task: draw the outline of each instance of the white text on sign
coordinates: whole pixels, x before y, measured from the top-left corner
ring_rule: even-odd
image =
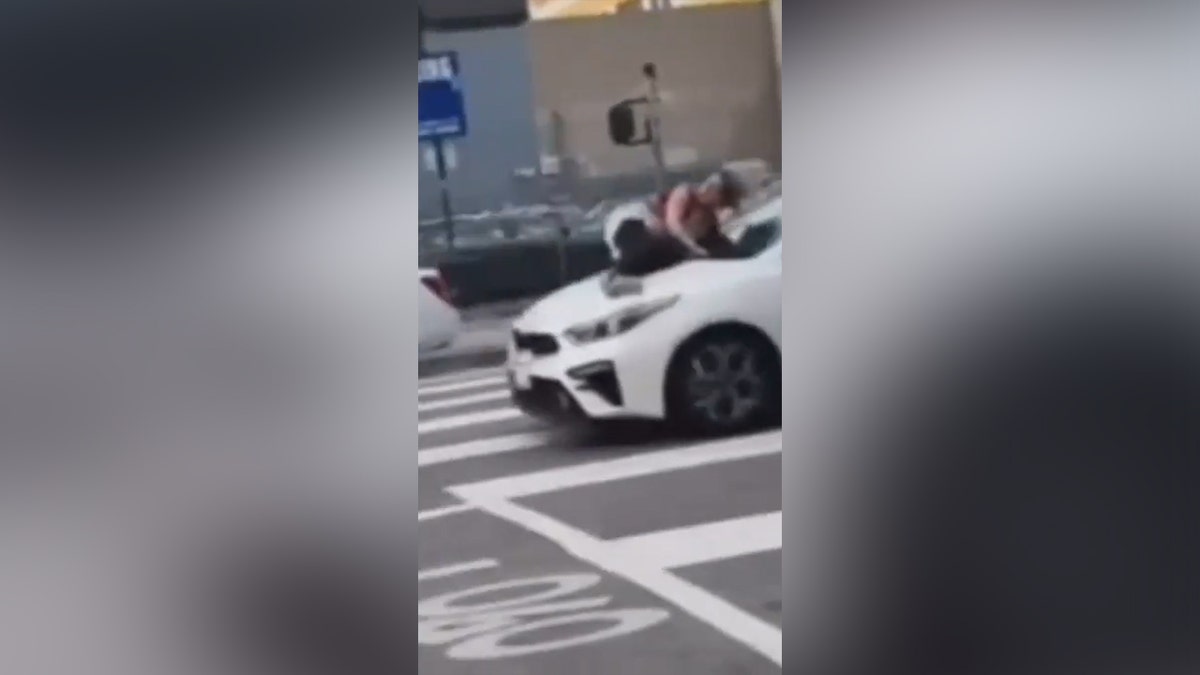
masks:
[[[442,81],[453,80],[455,76],[452,60],[449,56],[441,56],[437,57],[424,58],[418,60],[418,83],[435,82]]]

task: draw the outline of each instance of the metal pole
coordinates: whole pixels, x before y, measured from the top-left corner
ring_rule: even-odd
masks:
[[[454,221],[447,178],[447,170],[443,140],[441,137],[435,137],[430,140],[434,150],[437,174],[440,186],[443,221],[447,244],[448,248],[453,249],[455,245]],[[425,16],[418,8],[418,40],[419,56],[423,57],[427,55],[425,40]]]
[[[647,63],[643,68],[643,72],[647,80],[648,85],[649,117],[649,128],[650,143],[656,169],[656,177],[659,190],[663,191],[667,188],[665,159],[662,144],[660,104],[661,100],[658,85],[656,66],[652,63]]]
[[[567,225],[561,212],[556,212],[554,218],[558,227],[558,249],[560,280],[560,284],[565,285],[568,281],[567,244],[567,240],[569,236],[569,230]]]
[[[448,248],[453,249],[455,245],[455,232],[453,215],[447,179],[447,169],[442,138],[438,137],[434,139],[434,145],[438,176],[440,183],[442,212]]]

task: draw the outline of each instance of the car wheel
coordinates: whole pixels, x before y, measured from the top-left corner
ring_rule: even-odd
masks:
[[[773,423],[779,419],[781,392],[781,374],[779,357],[774,347],[767,339],[750,329],[733,328],[706,331],[687,341],[676,353],[668,373],[666,399],[669,420],[686,431],[708,435],[720,435],[736,433]]]

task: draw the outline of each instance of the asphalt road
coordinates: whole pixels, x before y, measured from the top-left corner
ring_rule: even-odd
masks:
[[[553,430],[510,407],[502,370],[493,368],[419,382],[419,614],[420,672],[437,675],[488,674],[624,673],[754,674],[782,672],[781,433],[777,431],[733,439],[684,443],[648,426],[584,435]]]

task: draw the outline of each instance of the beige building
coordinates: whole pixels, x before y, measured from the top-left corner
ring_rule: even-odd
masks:
[[[611,15],[536,21],[529,26],[534,89],[545,169],[551,173],[575,166],[581,176],[610,176],[616,174],[644,172],[653,168],[653,157],[647,148],[614,147],[607,136],[606,110],[619,100],[643,95],[647,89],[640,70],[647,61],[658,65],[663,99],[663,132],[667,164],[678,169],[741,158],[760,158],[777,169],[780,161],[781,121],[779,82],[780,52],[778,44],[780,10],[778,0],[738,0],[669,11],[642,11],[640,2],[622,5]]]
[[[532,20],[552,20],[565,18],[602,16],[630,10],[679,9],[711,5],[760,4],[765,0],[527,0]]]
[[[782,41],[782,28],[783,24],[782,13],[782,0],[770,0],[770,10],[776,53],[777,64],[781,69],[782,63],[783,48]]]

